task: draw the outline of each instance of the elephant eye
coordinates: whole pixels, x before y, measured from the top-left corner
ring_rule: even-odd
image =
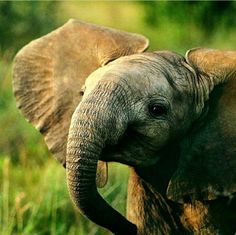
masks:
[[[159,117],[163,116],[167,114],[167,107],[163,104],[150,104],[149,107],[149,112],[151,116],[155,117]]]

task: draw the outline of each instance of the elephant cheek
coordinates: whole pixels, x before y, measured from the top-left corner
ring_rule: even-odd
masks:
[[[144,126],[137,127],[136,133],[140,135],[140,139],[139,137],[141,144],[143,141],[143,148],[144,148],[143,152],[152,152],[152,151],[156,152],[162,149],[170,141],[172,137],[171,128],[168,122],[164,121],[159,121],[153,120],[153,121],[149,123]]]

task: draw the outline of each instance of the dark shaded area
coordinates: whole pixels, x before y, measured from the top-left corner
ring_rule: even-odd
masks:
[[[232,28],[236,26],[235,14],[236,10],[236,1],[198,1],[174,2],[170,1],[158,2],[154,1],[152,2],[141,2],[145,10],[145,20],[148,25],[152,25],[153,27],[157,27],[161,20],[168,17],[169,20],[179,22],[185,25],[188,24],[194,24],[202,29],[207,34],[213,32],[221,23],[226,28]]]
[[[57,25],[57,20],[55,14],[59,3],[52,1],[36,1],[20,2],[4,1],[0,3],[0,51],[4,51],[7,49],[12,50],[14,53],[31,40],[40,36],[54,29]]]

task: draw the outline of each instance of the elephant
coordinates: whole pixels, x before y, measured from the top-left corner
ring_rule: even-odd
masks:
[[[118,235],[125,234],[151,235],[162,234],[192,234],[196,235],[215,234],[230,235],[236,233],[236,170],[236,52],[227,50],[197,48],[189,50],[185,56],[169,51],[147,51],[149,41],[145,36],[87,23],[77,20],[69,20],[66,24],[45,36],[31,42],[18,52],[14,60],[13,73],[13,87],[17,105],[27,119],[41,132],[50,151],[66,169],[68,187],[72,201],[81,212],[92,221]],[[127,219],[109,205],[98,192],[97,187],[106,183],[106,163],[113,161],[130,166],[130,174],[128,186]]]

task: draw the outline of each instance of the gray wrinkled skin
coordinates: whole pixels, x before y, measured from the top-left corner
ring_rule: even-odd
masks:
[[[85,84],[85,91],[82,103],[92,91],[96,89],[97,83],[102,84],[116,83],[123,91],[122,98],[126,101],[117,105],[124,106],[125,111],[128,116],[128,120],[122,120],[123,116],[118,114],[118,119],[127,126],[127,130],[116,144],[116,148],[107,146],[100,158],[107,161],[116,161],[135,166],[141,165],[144,166],[152,165],[158,161],[157,151],[177,137],[184,135],[189,126],[199,115],[195,110],[194,97],[189,91],[191,86],[193,86],[193,80],[194,74],[186,65],[184,58],[175,54],[164,52],[158,55],[153,53],[146,53],[139,55],[134,55],[120,58],[105,67],[99,69],[89,76]],[[153,117],[149,111],[149,104],[162,104],[168,109],[167,114],[157,117]],[[116,105],[109,101],[109,106],[107,112],[115,112],[114,107]],[[171,58],[174,64],[177,59],[178,66],[171,64],[167,57],[172,55],[176,57]],[[102,97],[103,100],[110,99],[112,97]],[[112,93],[112,95],[118,96],[119,94]]]
[[[33,41],[24,47],[15,57],[13,69],[13,86],[17,104],[23,114],[43,135],[47,145],[56,158],[66,169],[68,187],[72,201],[83,214],[99,225],[118,235],[145,235],[188,234],[197,235],[216,234],[231,235],[236,232],[236,202],[235,198],[236,188],[236,94],[236,52],[199,48],[188,51],[185,57],[172,52],[164,51],[144,53],[148,45],[148,39],[144,36],[86,23],[76,20],[70,20],[66,24],[45,36]],[[129,165],[131,169],[128,191],[127,219],[111,207],[98,193],[97,185],[103,185],[106,180],[98,179],[107,176],[102,171],[105,162],[115,161]]]
[[[92,73],[86,81],[84,96],[78,108],[78,114],[93,112],[91,116],[82,117],[74,115],[71,130],[69,134],[69,141],[73,130],[79,134],[84,133],[84,129],[79,129],[77,125],[73,126],[74,120],[86,120],[88,127],[86,129],[91,137],[86,143],[90,145],[86,149],[88,156],[90,151],[100,153],[91,159],[107,161],[117,161],[134,167],[130,179],[128,201],[128,219],[137,226],[139,235],[172,234],[231,234],[236,228],[231,222],[236,218],[233,214],[235,206],[235,200],[225,206],[228,198],[215,201],[203,201],[207,199],[214,199],[222,194],[218,192],[210,181],[204,185],[204,179],[194,178],[200,173],[195,173],[195,169],[199,171],[198,166],[203,167],[204,161],[192,163],[193,167],[193,175],[187,173],[194,180],[189,182],[185,172],[178,168],[178,164],[183,165],[182,170],[186,168],[185,164],[196,154],[201,154],[202,149],[197,150],[190,140],[191,138],[203,144],[210,140],[207,135],[212,135],[211,130],[205,129],[207,141],[195,131],[200,128],[207,115],[212,115],[208,108],[209,104],[205,105],[213,88],[214,77],[199,75],[197,70],[190,66],[182,56],[169,52],[157,52],[155,53],[145,53],[123,57]],[[154,104],[164,106],[166,111],[154,115],[149,108]],[[222,223],[221,218],[218,214],[223,208],[225,212],[224,214],[228,219],[227,223]],[[82,138],[81,137],[72,144],[68,144],[69,154],[71,146],[75,148]],[[93,145],[100,146],[100,151],[91,150]],[[71,176],[79,183],[82,177]],[[98,133],[104,135],[98,138]],[[210,167],[210,164],[206,161],[208,165],[204,167]],[[75,201],[82,200],[75,197]],[[216,104],[212,104],[213,110]],[[182,187],[187,190],[182,191]],[[125,228],[127,232],[130,228]]]

